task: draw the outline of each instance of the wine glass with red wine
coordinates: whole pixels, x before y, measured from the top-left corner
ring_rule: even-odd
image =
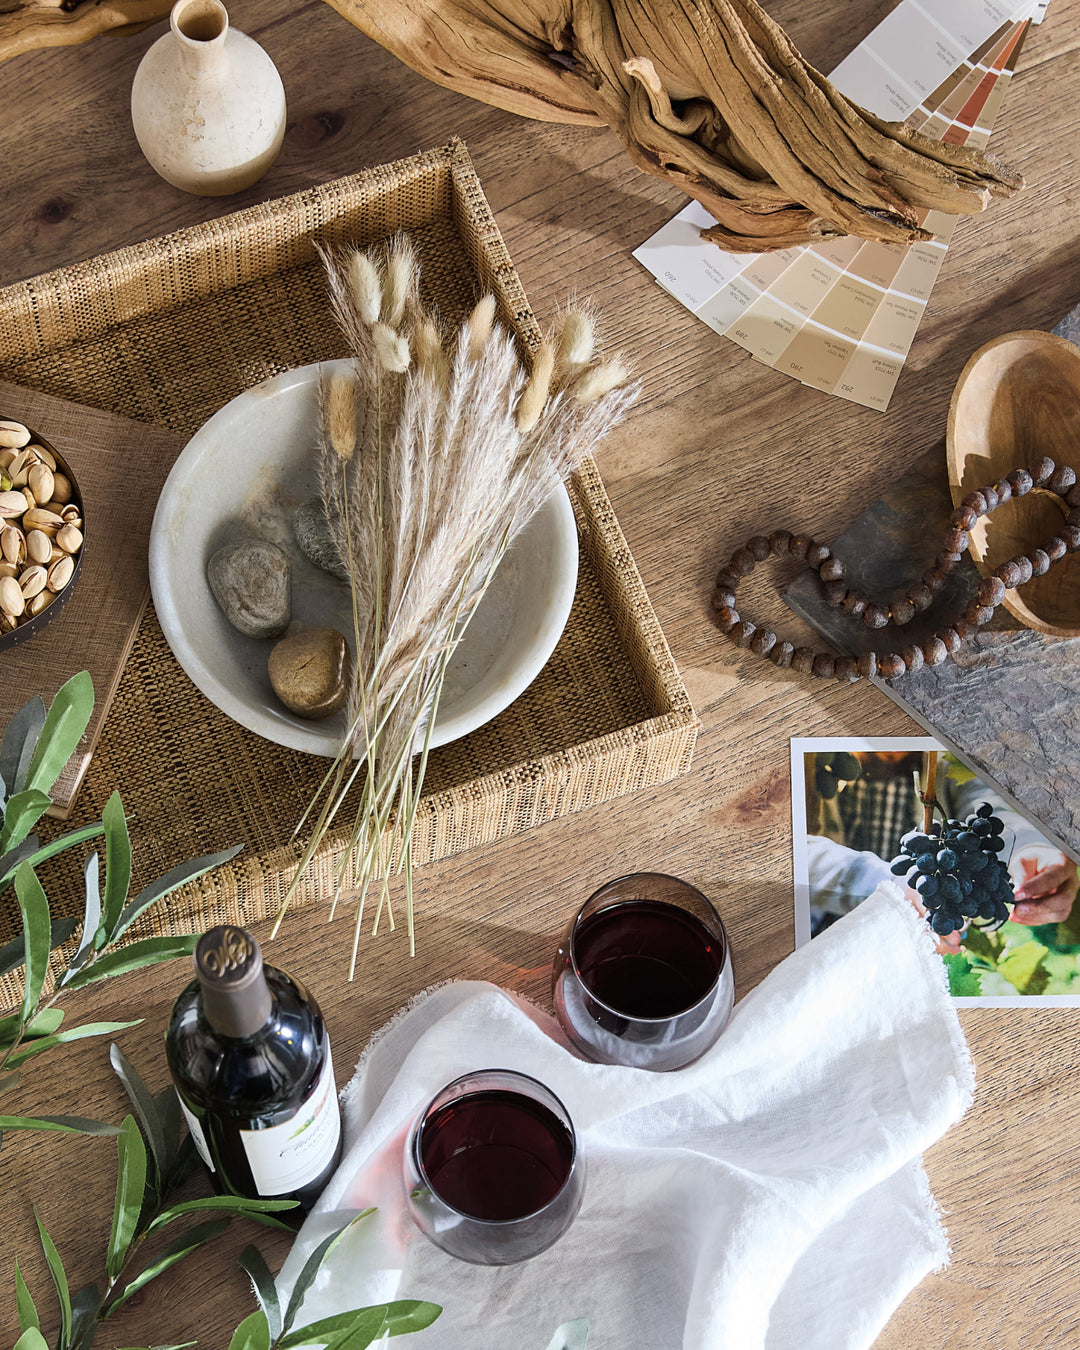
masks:
[[[557,1017],[578,1052],[596,1061],[655,1070],[677,1069],[697,1059],[716,1041],[731,1014],[735,982],[725,929],[716,910],[698,890],[679,879],[658,873],[639,873],[612,880],[593,893],[576,915],[555,956],[553,995]]]
[[[459,1077],[436,1094],[415,1123],[406,1145],[404,1171],[409,1207],[420,1230],[447,1253],[475,1264],[504,1265],[529,1259],[550,1247],[568,1228],[579,1210],[584,1190],[585,1165],[569,1115],[560,1100],[538,1080],[510,1070],[487,1069]]]

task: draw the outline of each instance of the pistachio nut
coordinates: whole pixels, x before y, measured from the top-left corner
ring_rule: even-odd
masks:
[[[43,508],[35,507],[27,509],[24,504],[23,526],[27,529],[57,530],[65,523],[62,517]]]
[[[24,569],[18,579],[25,600],[31,599],[45,589],[48,579],[48,572],[44,566],[36,565]]]
[[[13,577],[1,577],[0,582],[0,612],[16,618],[23,614],[25,607],[25,600],[18,582]]]
[[[65,506],[60,514],[64,522],[72,524],[81,529],[83,524],[79,508],[76,504],[70,504]]]
[[[0,578],[5,577],[17,578],[20,569],[18,564],[10,563],[5,560],[0,562]]]
[[[26,553],[29,560],[36,564],[44,564],[50,561],[53,545],[47,534],[40,530],[32,529],[26,536]]]
[[[37,503],[44,504],[52,500],[54,487],[54,472],[44,464],[39,462],[29,470],[28,483]]]
[[[22,423],[8,419],[0,419],[0,446],[19,448],[26,446],[31,440],[30,431]]]
[[[65,524],[57,532],[55,539],[56,545],[66,553],[71,554],[78,552],[83,542],[83,535],[80,529],[72,524]]]
[[[21,491],[14,490],[0,493],[0,518],[10,518],[22,516],[27,509],[25,499]]]
[[[47,588],[55,593],[60,592],[67,586],[74,572],[74,561],[71,556],[65,554],[48,568]]]
[[[26,557],[26,539],[21,529],[12,523],[0,528],[0,553],[5,561],[18,564],[24,561]]]
[[[40,592],[29,601],[27,605],[27,611],[30,616],[35,617],[43,611],[51,602],[55,597],[54,592],[47,589]]]
[[[27,448],[42,463],[55,473],[57,467],[57,462],[54,455],[45,446],[33,441]]]
[[[52,500],[57,503],[63,505],[70,503],[73,489],[70,479],[61,472],[54,472]]]

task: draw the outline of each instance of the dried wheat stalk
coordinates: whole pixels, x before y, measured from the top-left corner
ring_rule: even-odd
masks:
[[[347,737],[312,807],[314,822],[300,871],[314,854],[355,783],[358,796],[339,882],[358,891],[353,949],[354,966],[366,892],[374,878],[382,878],[379,914],[387,895],[391,856],[405,874],[406,902],[412,941],[411,835],[426,763],[428,728],[432,725],[449,659],[508,546],[550,496],[627,412],[637,393],[622,362],[597,357],[591,317],[579,310],[567,312],[524,369],[513,336],[496,320],[494,297],[484,296],[449,339],[419,304],[417,261],[407,240],[398,236],[383,254],[324,252],[334,313],[353,351],[352,373],[327,381],[322,391],[323,433],[319,454],[320,489],[328,523],[350,577],[355,654]]]

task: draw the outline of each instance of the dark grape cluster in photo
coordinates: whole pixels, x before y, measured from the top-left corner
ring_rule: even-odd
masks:
[[[995,927],[1006,921],[1014,897],[1013,886],[1004,861],[998,856],[1005,850],[1003,822],[994,814],[992,804],[984,803],[965,821],[950,819],[945,822],[934,821],[927,830],[912,830],[901,839],[901,854],[892,862],[891,871],[904,878],[919,894],[934,932],[942,937],[962,928],[971,920]]]

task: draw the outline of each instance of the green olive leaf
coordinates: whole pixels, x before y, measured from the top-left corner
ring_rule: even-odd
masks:
[[[100,950],[112,940],[127,898],[131,875],[131,844],[125,816],[119,792],[113,791],[101,815],[105,831],[106,861],[105,885],[101,908],[102,917],[94,941],[95,949]]]
[[[48,901],[37,877],[28,863],[22,863],[16,873],[15,890],[22,916],[25,945],[25,984],[21,1015],[24,1022],[29,1021],[35,1013],[48,968],[51,930]]]
[[[183,956],[189,956],[194,950],[200,935],[190,934],[176,937],[164,936],[144,939],[97,957],[68,981],[65,986],[70,989],[78,989],[100,980]]]
[[[106,1270],[111,1280],[119,1275],[136,1231],[144,1200],[147,1165],[146,1149],[134,1116],[128,1114],[122,1123],[117,1143],[118,1159],[118,1173],[112,1226],[107,1251]]]
[[[70,1341],[72,1320],[72,1312],[69,1286],[64,1266],[56,1247],[44,1226],[35,1206],[34,1213],[41,1243],[55,1288],[61,1313],[61,1345],[65,1345]]]
[[[236,1330],[229,1344],[229,1350],[270,1350],[271,1342],[269,1327],[264,1313],[260,1309],[246,1317]]]

